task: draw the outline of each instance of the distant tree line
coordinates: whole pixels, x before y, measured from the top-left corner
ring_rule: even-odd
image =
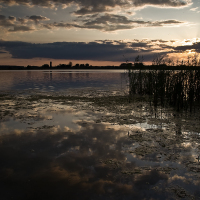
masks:
[[[197,69],[200,67],[200,63],[199,54],[195,53],[193,56],[189,55],[188,54],[187,59],[182,59],[176,58],[178,59],[174,60],[171,58],[166,57],[166,55],[157,55],[152,61],[152,65],[144,65],[143,60],[143,56],[139,56],[139,54],[135,59],[134,63],[122,63],[123,66],[127,65],[127,68],[142,69],[163,69],[167,70],[172,69]]]
[[[56,66],[52,67],[52,63],[51,61],[49,66],[49,64],[44,64],[41,66],[34,66],[28,65],[27,67],[21,66],[1,65],[0,66],[0,70],[18,70],[31,69],[29,70],[36,69],[145,69],[161,69],[165,70],[194,69],[198,69],[200,65],[200,63],[199,54],[195,53],[193,56],[189,55],[188,55],[187,59],[180,59],[178,58],[175,60],[166,56],[167,55],[158,55],[152,60],[152,64],[150,65],[144,65],[144,60],[143,56],[137,55],[139,56],[136,56],[133,63],[129,63],[127,59],[125,63],[121,63],[120,66],[94,66],[87,64],[89,63],[83,64],[76,64],[73,66],[71,61],[67,64],[60,64]]]

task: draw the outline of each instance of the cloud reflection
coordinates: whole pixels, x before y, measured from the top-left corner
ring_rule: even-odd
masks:
[[[101,199],[107,196],[117,199],[135,197],[143,199],[145,195],[140,191],[145,190],[159,181],[168,179],[168,176],[154,170],[140,175],[136,174],[125,178],[121,173],[122,168],[134,168],[135,164],[126,163],[126,156],[122,152],[122,143],[127,144],[131,142],[127,140],[127,134],[121,134],[122,130],[107,129],[105,125],[93,123],[75,132],[68,130],[53,135],[46,131],[39,131],[36,133],[30,133],[25,131],[19,135],[15,133],[1,136],[0,151],[0,162],[3,163],[0,168],[0,175],[1,179],[0,183],[4,189],[0,195],[3,196],[18,199],[47,199],[60,199],[64,198],[75,199],[79,199],[80,195],[84,198],[90,198]],[[115,144],[117,148],[111,149],[110,144]],[[110,163],[106,161],[111,160],[113,161]],[[147,181],[151,185],[146,185]]]
[[[38,100],[36,96],[26,99],[27,107],[35,109],[24,115],[26,118],[30,115],[36,116],[41,126],[32,131],[28,129],[18,130],[20,129],[9,130],[9,134],[0,135],[0,176],[1,196],[6,199],[68,199],[80,199],[80,196],[84,199],[170,199],[172,194],[175,200],[180,195],[185,195],[190,198],[190,193],[198,196],[199,179],[196,175],[199,169],[199,163],[196,161],[192,151],[199,143],[193,141],[199,139],[193,133],[187,133],[176,134],[176,128],[181,129],[183,125],[178,117],[168,118],[174,122],[167,125],[172,127],[168,130],[157,127],[153,127],[138,128],[136,121],[149,115],[141,110],[139,116],[139,106],[131,117],[127,112],[132,112],[133,104],[126,105],[116,104],[115,110],[111,109],[110,105],[104,105],[94,107],[96,112],[93,112],[94,108],[83,102],[78,105],[67,104],[65,99],[58,101],[57,97],[48,100],[43,97]],[[115,113],[115,117],[120,121],[119,115],[124,122],[120,125],[115,125],[108,123],[109,119],[104,117],[103,123],[97,121],[102,115],[103,107]],[[152,118],[150,123],[154,124],[164,123],[161,119]],[[79,128],[75,129],[66,123],[72,121]],[[124,119],[133,117],[132,126],[125,121]],[[55,122],[54,113],[58,115],[57,119],[62,120],[59,125]],[[186,138],[190,134],[190,145],[186,145]],[[26,112],[17,110],[19,117]],[[52,120],[47,124],[48,117],[53,115]],[[124,114],[118,114],[120,106]],[[8,128],[2,125],[2,133]],[[17,104],[18,100],[14,99],[13,107]],[[174,186],[177,182],[181,187]],[[182,188],[187,188],[185,193]],[[40,116],[48,116],[47,119]],[[189,176],[190,182],[186,181]],[[185,121],[184,126],[189,122]],[[111,114],[112,113],[108,113],[108,118]],[[75,117],[70,118],[71,114]]]

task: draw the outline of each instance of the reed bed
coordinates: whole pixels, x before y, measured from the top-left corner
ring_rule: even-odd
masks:
[[[155,107],[160,106],[164,107],[166,106],[170,106],[174,107],[177,111],[183,110],[187,110],[191,111],[195,109],[195,108],[200,102],[200,70],[137,70],[129,69],[128,73],[129,79],[129,100],[134,99],[134,95],[147,96],[150,103],[154,105]]]

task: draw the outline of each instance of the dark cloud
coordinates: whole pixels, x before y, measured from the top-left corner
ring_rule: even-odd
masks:
[[[7,17],[3,15],[0,15],[0,27],[8,27],[13,26],[15,19],[14,17],[5,18]]]
[[[59,28],[68,28],[66,29],[75,28],[80,28],[80,26],[74,23],[70,23],[60,22],[59,23],[55,22],[54,23],[44,24],[40,25],[44,28],[50,29]]]
[[[96,25],[94,24],[92,25],[85,25],[79,26],[79,28],[94,29],[108,32],[113,31],[121,30],[132,29],[136,27],[129,25],[117,24],[103,25],[105,26],[100,25]]]
[[[128,19],[127,17],[119,15],[109,14],[105,14],[105,15],[98,17],[94,20],[93,21],[87,20],[86,19],[84,25],[87,26],[99,24],[106,24],[110,23],[115,24],[132,24],[133,22],[133,21]]]
[[[40,21],[45,21],[50,20],[48,18],[40,15],[39,16],[35,15],[31,15],[33,16],[28,17],[28,19],[34,21],[36,23],[38,23]]]
[[[22,24],[26,24],[28,22],[35,22],[35,24],[40,24],[38,23],[42,21],[46,21],[50,20],[50,19],[44,16],[38,15],[31,15],[33,16],[28,16],[24,18],[19,17],[18,19],[17,17],[17,21],[21,23]]]
[[[13,16],[9,16],[7,19],[5,15],[0,15],[0,26],[5,28],[8,32],[25,31],[30,31],[39,30],[43,28],[51,29],[58,28],[64,28],[69,29],[73,28],[86,29],[94,29],[107,32],[112,31],[131,29],[142,27],[157,26],[164,26],[181,24],[185,22],[183,22],[175,20],[170,20],[151,22],[152,21],[134,20],[128,19],[126,16],[111,14],[106,13],[106,14],[100,16],[97,14],[91,16],[87,16],[83,18],[77,17],[78,18],[71,23],[67,22],[63,22],[45,23],[41,21],[46,21],[51,20],[45,16],[37,15],[28,16],[24,18],[17,18]],[[31,26],[31,22],[35,22],[35,27]]]
[[[27,23],[28,19],[24,18],[19,18],[21,17],[17,18],[17,22],[18,21],[22,24],[23,24]]]
[[[131,29],[135,27],[132,25],[133,21],[124,16],[106,14],[102,16],[94,16],[90,17],[90,19],[78,19],[73,23],[67,23],[63,22],[57,23],[58,22],[47,24],[46,24],[41,25],[45,28],[51,29],[56,28],[74,28],[91,29],[95,29],[103,31],[114,31],[118,30]],[[93,20],[89,20],[92,18]],[[93,18],[96,17],[96,19]]]
[[[183,23],[181,21],[173,20],[164,20],[166,21],[161,21],[162,24],[178,24]]]
[[[62,42],[43,44],[20,43],[10,42],[0,42],[2,47],[3,46],[11,53],[13,57],[18,58],[30,58],[39,57],[59,59],[65,59],[92,60],[116,60],[116,61],[125,53],[123,52],[127,50],[133,52],[135,51],[130,49],[126,48],[126,44],[119,44],[115,45],[108,43],[100,43],[102,44],[95,42],[86,43],[80,42],[81,43],[71,42]]]
[[[31,27],[22,25],[14,25],[13,28],[12,28],[7,31],[12,32],[25,32],[34,31],[35,29]]]
[[[3,3],[8,5],[19,4],[26,5],[30,6],[35,5],[47,7],[54,7],[60,4],[64,6],[68,6],[72,4],[74,4],[78,5],[79,9],[80,10],[75,11],[75,14],[82,15],[96,13],[106,12],[112,10],[116,7],[125,8],[134,8],[146,6],[150,5],[150,6],[171,7],[181,7],[189,5],[191,1],[189,0],[159,0],[123,0],[125,1],[117,0],[100,0],[96,1],[90,0],[0,0],[0,3]]]
[[[124,16],[111,14],[106,14],[102,16],[97,16],[95,19],[93,16],[86,19],[79,20],[83,22],[83,24],[78,26],[80,28],[95,29],[105,31],[113,31],[125,29],[130,29],[142,27],[156,26],[160,26],[175,25],[185,23],[180,21],[174,20],[155,21],[155,22],[139,20],[131,20]]]
[[[15,21],[16,19],[17,18],[13,16],[9,16],[8,19],[12,21]]]
[[[96,13],[100,13],[108,11],[108,9],[106,9],[106,6],[96,6],[98,7],[93,7],[87,8],[89,7],[84,7],[80,9],[75,12],[74,13],[74,14],[79,15],[86,15]]]
[[[16,17],[12,16],[7,17],[3,15],[0,15],[0,27],[4,28],[5,31],[10,32],[24,32],[33,31],[37,29],[31,25],[31,22],[35,22],[37,25],[40,21],[49,20],[48,18],[42,16],[38,16],[34,15],[29,17],[24,18],[20,18],[16,19]]]
[[[77,10],[75,13],[75,14],[82,15],[95,13],[99,13],[109,11],[109,9],[119,6],[119,7],[130,8],[134,8],[146,6],[150,6],[169,7],[181,7],[189,5],[189,3],[188,1],[176,0],[178,1],[170,0],[161,0],[163,1],[157,0],[134,0],[130,1],[126,0],[122,2],[121,0],[120,2],[118,1],[110,0],[106,1],[102,0],[100,1],[93,2],[87,1],[81,1],[78,3],[82,6],[81,9]],[[86,6],[85,4],[86,2]]]
[[[173,49],[178,52],[183,52],[187,50],[193,50],[198,53],[200,53],[200,42],[195,42],[197,43],[194,43],[191,45],[178,46]]]
[[[163,43],[167,43],[169,41],[163,40],[159,39],[161,40],[151,40],[151,42],[156,42]],[[171,41],[170,40],[170,42],[171,42]],[[175,41],[174,40],[174,42],[175,42]]]
[[[111,31],[123,30],[128,29],[132,29],[142,27],[162,26],[173,25],[181,24],[185,22],[183,22],[175,20],[170,20],[151,22],[152,21],[135,20],[131,20],[124,16],[120,15],[109,14],[105,14],[100,16],[95,14],[96,15],[89,16],[82,18],[78,17],[73,23],[67,23],[63,22],[57,23],[58,22],[42,24],[42,27],[45,28],[51,29],[56,28],[76,28],[89,29],[93,29],[110,32]]]
[[[175,0],[177,1],[171,0],[132,0],[133,4],[133,5],[138,6],[142,6],[149,5],[156,6],[171,7],[180,7],[188,5],[191,1],[183,0]]]
[[[163,43],[154,45],[151,41],[144,40],[142,41],[122,42],[124,41],[112,41],[105,40],[101,41],[98,41],[86,43],[82,42],[59,42],[43,44],[35,44],[23,42],[12,42],[0,41],[0,47],[4,48],[7,51],[11,54],[13,58],[31,59],[32,58],[45,58],[60,59],[83,60],[109,61],[118,61],[123,62],[124,60],[123,54],[127,56],[125,57],[132,58],[138,54],[142,55],[148,59],[152,60],[152,56],[155,50],[165,50],[165,52],[171,51],[172,47],[168,46],[161,47]]]
[[[171,25],[175,25],[184,23],[184,22],[176,20],[163,20],[165,21],[160,21],[152,22],[148,25],[155,26],[160,26]]]
[[[0,15],[0,20],[5,20],[7,18],[3,15]]]
[[[15,25],[16,18],[12,16],[9,16],[7,19],[6,16],[2,15],[0,15],[0,27],[7,28],[5,29],[10,29],[12,26],[14,31],[15,27],[14,29]]]

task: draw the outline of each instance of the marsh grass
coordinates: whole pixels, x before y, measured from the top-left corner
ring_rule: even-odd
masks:
[[[195,110],[196,106],[200,106],[200,69],[198,70],[142,70],[136,71],[130,68],[128,72],[129,80],[129,101],[133,100],[136,95],[147,96],[148,102],[156,108],[158,106],[166,107],[167,106],[171,106],[177,110],[175,111],[187,110],[191,111]]]

